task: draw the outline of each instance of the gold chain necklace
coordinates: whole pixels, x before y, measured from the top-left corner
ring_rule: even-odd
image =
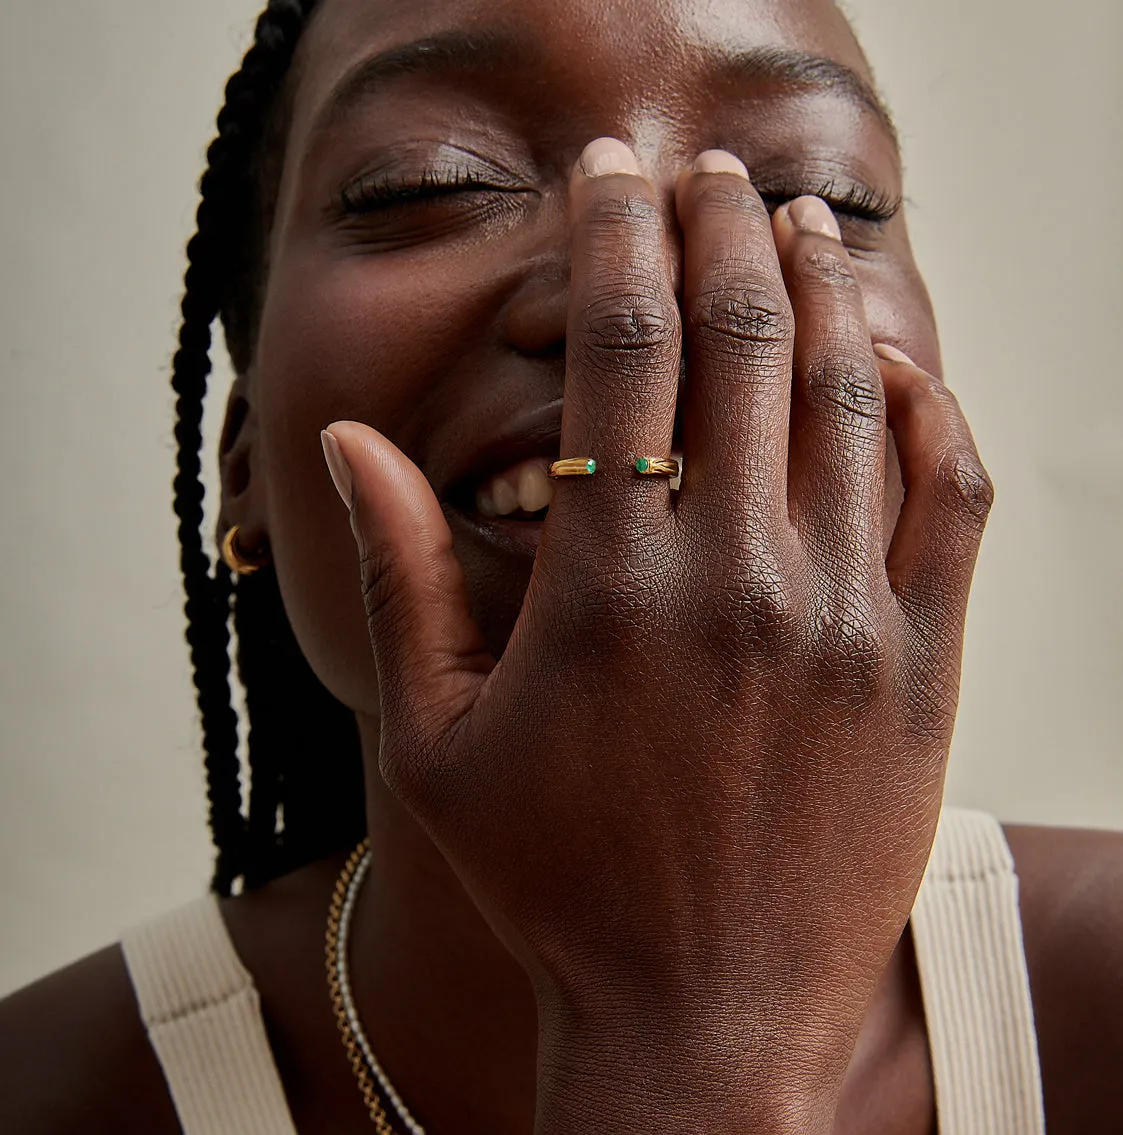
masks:
[[[347,951],[347,938],[353,906],[371,858],[369,840],[364,840],[352,853],[337,880],[329,909],[325,942],[325,958],[329,993],[337,1023],[350,1065],[357,1081],[371,1120],[380,1135],[396,1135],[379,1094],[379,1087],[410,1135],[425,1135],[424,1130],[411,1115],[376,1058],[363,1029],[351,995]]]

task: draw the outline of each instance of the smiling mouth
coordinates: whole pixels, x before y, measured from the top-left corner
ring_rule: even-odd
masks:
[[[504,517],[518,520],[540,520],[545,516],[553,499],[554,485],[548,475],[550,461],[545,458],[532,458],[518,463],[489,478],[477,488],[475,495],[475,509],[484,518]]]
[[[554,497],[555,482],[548,476],[552,458],[536,457],[520,461],[485,479],[476,489],[474,495],[474,511],[485,520],[542,521],[547,514]],[[679,478],[671,481],[672,490],[679,488]],[[676,452],[672,455],[681,462],[681,454]]]
[[[516,532],[532,538],[547,515],[558,485],[549,476],[550,465],[560,457],[563,403],[561,398],[517,412],[473,452],[464,453],[446,474],[437,492],[443,503],[466,520],[477,533],[505,534],[521,546],[526,542]],[[672,456],[681,461],[682,441],[681,422],[676,414],[671,441]],[[672,490],[678,487],[678,481],[671,481]]]

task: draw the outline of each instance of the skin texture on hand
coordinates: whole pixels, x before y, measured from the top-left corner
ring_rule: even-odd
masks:
[[[679,180],[675,204],[684,242],[681,321],[658,202],[627,147],[605,138],[587,148],[571,179],[572,265],[561,454],[595,456],[597,475],[558,482],[521,615],[499,664],[489,658],[438,501],[424,477],[386,438],[356,423],[333,425],[327,454],[352,515],[381,698],[380,772],[442,851],[491,925],[529,974],[539,1003],[540,1130],[632,1130],[650,1120],[731,1132],[748,1118],[762,1130],[827,1129],[868,1001],[906,923],[934,833],[954,713],[967,593],[991,493],[964,420],[944,387],[908,363],[877,358],[842,233],[825,203],[802,197],[772,217],[732,155],[713,155]],[[678,400],[686,474],[680,491],[633,473],[634,453],[669,453]],[[883,531],[887,406],[908,493],[886,557]],[[667,1088],[664,1102],[644,1087],[656,1071]],[[590,1053],[614,1051],[610,1077]],[[689,377],[679,396],[680,355]]]
[[[817,578],[785,579],[790,599],[825,599],[830,619],[815,627],[815,604],[804,603],[801,647],[833,636],[828,653],[780,647],[782,624],[759,618],[776,596],[770,572],[756,570],[748,589],[725,584],[753,556],[770,550],[793,554],[782,565],[797,568],[816,531],[788,501],[786,547],[771,548],[757,536],[783,536],[782,476],[771,486],[772,529],[738,530],[738,518],[762,515],[745,493],[781,465],[775,452],[747,481],[687,476],[695,504],[668,524],[666,485],[627,478],[625,459],[641,451],[663,454],[674,420],[673,349],[607,350],[603,386],[574,338],[575,230],[570,169],[595,129],[633,141],[647,185],[631,195],[636,216],[600,218],[643,228],[617,248],[644,273],[616,294],[597,297],[607,309],[604,331],[644,331],[644,311],[619,308],[639,284],[654,287],[670,324],[689,278],[676,181],[698,152],[720,141],[753,167],[752,251],[771,256],[771,299],[787,304],[774,237],[761,221],[761,188],[771,209],[799,195],[831,190],[863,307],[861,365],[866,388],[877,379],[870,341],[897,343],[933,375],[940,359],[925,291],[913,263],[899,202],[899,158],[891,131],[870,95],[868,69],[842,18],[831,3],[528,5],[504,10],[501,35],[485,5],[452,12],[434,3],[395,11],[355,0],[331,0],[306,33],[297,66],[255,366],[233,411],[243,426],[229,441],[224,512],[249,538],[269,540],[293,630],[322,682],[358,715],[367,764],[369,828],[377,844],[371,887],[382,899],[355,926],[358,955],[377,984],[366,996],[406,1035],[417,1005],[398,1005],[404,957],[424,958],[436,924],[447,941],[462,941],[475,910],[453,897],[442,848],[479,835],[474,819],[501,837],[502,816],[516,816],[508,846],[477,844],[457,875],[540,987],[593,996],[607,978],[627,989],[675,964],[695,935],[687,916],[695,908],[722,911],[719,926],[751,906],[752,918],[706,938],[692,981],[718,994],[766,951],[758,931],[824,863],[838,873],[831,842],[865,834],[851,849],[855,860],[883,834],[903,871],[885,900],[879,946],[857,966],[850,1006],[834,1005],[824,1029],[814,1010],[795,1017],[780,1048],[813,1040],[815,1070],[801,1087],[816,1098],[784,1106],[794,1115],[831,1094],[866,996],[903,919],[933,820],[945,722],[919,746],[930,793],[895,827],[883,808],[873,824],[847,812],[854,792],[871,809],[876,799],[840,760],[813,777],[803,762],[850,738],[849,719],[890,717],[887,672],[864,669],[832,706],[834,679],[818,684],[872,626],[830,597],[830,557],[816,549]],[[323,425],[344,418],[374,426],[390,447],[365,434],[367,472],[381,469],[386,501],[363,498],[363,508],[388,508],[373,527],[451,603],[424,604],[449,689],[466,708],[487,681],[492,659],[521,679],[485,701],[498,730],[487,736],[487,713],[464,719],[463,749],[480,741],[495,763],[485,784],[442,774],[413,787],[404,777],[420,769],[466,769],[449,747],[411,745],[437,734],[452,701],[395,698],[394,641],[383,633],[380,660],[371,648],[355,578],[355,544],[327,496],[332,492],[314,436]],[[605,472],[580,485],[561,484],[547,525],[485,522],[468,506],[463,489],[500,454],[544,453],[552,436],[553,457],[599,446]],[[399,1077],[407,1093],[425,1094],[439,1118],[442,1100],[472,1094],[490,1068],[523,1066],[517,1038],[542,1017],[517,998],[509,963],[480,941],[466,987],[493,971],[512,1007],[510,1029],[489,1045],[460,1048],[440,1090],[419,1070]],[[748,385],[711,366],[708,403],[687,412],[691,355],[676,373],[685,396],[680,425],[713,444],[693,444],[693,461],[753,456]],[[673,865],[729,851],[729,832],[761,833],[788,801],[758,792],[785,779],[798,805],[775,832],[776,863],[753,868],[768,885],[755,894],[751,870],[731,892],[716,878],[690,897],[695,880]],[[849,982],[859,948],[817,970],[802,939],[783,938],[782,918],[771,928],[780,947],[758,980],[775,990],[772,1022],[797,1001],[797,974],[808,973],[826,1002]],[[558,882],[575,901],[568,926],[521,927],[509,908],[535,889],[533,871],[560,836],[589,844]],[[683,839],[661,858],[663,869],[638,891],[607,877],[594,836],[600,828],[638,853],[669,818]],[[427,45],[427,76],[354,83],[375,53],[446,31],[477,37],[445,65]],[[423,175],[482,187],[420,201],[367,200],[366,193],[416,183]],[[778,689],[810,679],[822,713],[804,735]],[[882,548],[889,542],[902,498],[895,459],[884,467]],[[770,375],[773,398],[791,381],[800,322],[788,311],[787,347],[773,328],[772,355],[787,356],[787,373]],[[811,945],[860,916],[829,901],[812,910]],[[746,665],[776,649],[786,668],[747,699]],[[818,836],[818,851],[785,879],[784,835]],[[634,993],[604,1028],[617,1052],[633,1030]],[[584,938],[609,944],[617,974],[599,945],[574,972],[557,973]],[[764,760],[740,767],[757,722],[759,754],[785,749],[784,775]],[[622,364],[645,355],[658,383],[628,387]],[[610,768],[620,815],[591,816]],[[382,789],[382,770],[423,823],[414,830]],[[743,611],[764,631],[751,656],[742,656]],[[762,1124],[777,1089],[740,1085],[753,1095]],[[604,935],[597,904],[617,903],[616,938]],[[890,792],[907,746],[877,770]],[[701,770],[688,792],[672,791],[675,768]],[[816,475],[825,500],[845,470],[823,468]],[[516,625],[537,626],[535,652],[521,652]],[[393,925],[401,954],[383,950],[378,921]],[[649,958],[645,932],[674,906]],[[736,303],[714,343],[751,344],[730,331]],[[767,1050],[743,1075],[770,1076]],[[394,604],[381,603],[386,587],[367,589],[392,624]],[[702,664],[684,687],[679,655]],[[731,877],[760,847],[737,847]],[[658,91],[657,107],[634,102],[634,91]],[[670,989],[677,1028],[686,988]],[[472,51],[500,51],[488,64],[471,64]],[[440,910],[423,897],[439,877]],[[845,513],[828,518],[836,532],[846,529]],[[480,637],[464,636],[470,609]],[[598,554],[584,562],[578,552],[588,541]],[[585,286],[596,287],[591,250]],[[488,878],[487,855],[515,856],[495,860]],[[754,393],[763,402],[769,390],[757,383]]]
[[[373,863],[356,911],[351,954],[358,1010],[397,1088],[432,1133],[523,1135],[534,1127],[611,1130],[817,1130],[833,1103],[834,1052],[850,1046],[866,979],[903,917],[934,800],[953,693],[921,660],[953,661],[954,612],[967,566],[923,524],[898,526],[903,487],[891,437],[884,465],[882,547],[897,533],[894,555],[875,564],[870,537],[872,431],[883,427],[869,342],[899,346],[923,369],[878,364],[888,419],[914,483],[936,467],[950,508],[982,513],[986,482],[930,447],[958,417],[943,391],[933,316],[908,243],[899,155],[860,48],[831,0],[410,0],[321,0],[296,54],[266,157],[281,179],[263,217],[269,248],[253,362],[234,384],[222,444],[222,529],[239,524],[248,547],[268,544],[301,650],[326,687],[355,714],[362,739]],[[1013,832],[1051,1132],[1097,1132],[1119,1110],[1122,870],[1117,836]],[[0,1128],[30,1133],[179,1131],[118,950],[107,950],[7,1001],[0,1016]],[[604,217],[612,257],[582,253],[585,289],[605,272],[601,334],[652,339],[652,314],[694,296],[678,378],[679,445],[692,412],[695,466],[682,509],[617,463],[568,493],[516,641],[544,523],[484,516],[473,504],[475,483],[505,461],[558,457],[562,441],[633,451],[608,409],[653,444],[666,441],[668,376],[571,326],[571,171],[586,142],[604,133],[628,140],[644,177],[626,214]],[[324,992],[322,925],[341,861],[327,859],[223,905],[228,928],[261,996],[270,1039],[298,1131],[370,1131]],[[485,648],[463,634],[463,606],[438,604],[418,626],[378,616],[401,639],[435,630],[451,702],[402,701],[383,730],[381,684],[357,577],[355,541],[322,460],[320,430],[341,418],[375,427],[346,442],[357,465],[389,490],[374,548],[389,543],[447,598],[460,578]],[[848,1069],[834,1132],[929,1135],[934,1128],[932,1081],[916,967],[906,932],[882,973]],[[511,831],[489,833],[527,856],[493,864],[478,859],[495,783],[451,785],[452,745],[407,753],[409,731],[436,739],[450,703],[475,704],[496,660],[514,706],[497,793]],[[806,194],[829,196],[848,254],[848,273],[831,271],[837,250],[803,258],[779,229],[766,234],[754,189],[771,211]],[[706,221],[678,184],[696,154],[732,150],[752,173]],[[783,379],[759,367],[769,350],[789,367],[795,419],[828,436],[848,414],[855,426],[817,452],[760,410],[782,398]],[[393,765],[430,829],[455,851],[494,928],[419,822],[387,789],[379,771],[384,739]],[[607,382],[567,364],[574,335],[605,362]],[[533,887],[544,862],[546,884],[576,892],[569,921]],[[661,226],[666,263],[622,280],[618,262],[642,265]],[[495,928],[541,973],[549,1016]],[[788,445],[790,464],[751,462],[766,437]],[[842,658],[859,646],[861,680],[838,686]],[[730,293],[767,267],[765,297]],[[577,554],[587,546],[615,571],[598,578]],[[433,807],[449,786],[458,787],[458,810]],[[737,648],[747,611],[758,634]],[[620,228],[634,223],[648,234],[623,243]],[[429,779],[405,779],[419,754]],[[771,520],[734,534],[740,516]],[[628,849],[619,866],[597,846]],[[779,1060],[801,1043],[808,1060]],[[722,232],[722,209],[743,219]],[[571,378],[583,395],[562,405]]]
[[[402,950],[387,957],[373,915],[356,923],[357,949],[379,987],[370,1000],[400,1023],[415,1018],[387,975],[427,952],[436,922],[448,941],[461,941],[474,913],[449,897],[438,910],[423,897],[451,862],[468,894],[537,986],[539,1006],[518,1009],[491,1062],[475,1040],[456,1060],[466,1080],[502,1066],[543,1003],[614,1010],[597,1028],[627,1052],[638,1014],[671,1016],[674,1064],[693,1086],[708,1078],[681,1058],[708,1027],[757,1054],[728,1087],[753,1097],[762,1126],[778,1090],[789,1114],[812,1113],[834,1091],[872,983],[902,927],[933,825],[955,686],[962,579],[942,601],[947,617],[925,621],[926,558],[907,540],[891,587],[883,558],[902,500],[896,459],[886,464],[881,379],[870,342],[892,342],[938,376],[936,333],[903,223],[898,153],[847,25],[830,2],[533,4],[496,12],[423,2],[408,9],[329,0],[299,50],[258,345],[225,464],[225,518],[269,544],[299,645],[325,685],[356,713],[363,739],[375,860],[371,886]],[[594,454],[603,471],[581,483],[560,482],[546,524],[485,521],[471,506],[473,480],[502,460],[547,453]],[[335,506],[315,434],[340,418],[372,425],[378,434],[337,432],[341,449],[378,488],[358,497],[358,530],[367,540],[367,611],[354,584],[355,545]],[[605,178],[595,192],[570,170],[589,137],[612,132],[630,141],[644,175],[623,194]],[[822,232],[787,241],[768,226],[759,190],[770,210],[805,194],[830,193],[848,252]],[[698,154],[718,144],[739,154],[754,180],[709,173],[730,199],[711,213],[677,181]],[[688,477],[674,509],[663,481],[636,483],[629,459],[668,451],[677,409]],[[898,434],[941,402],[939,384],[905,368],[890,408]],[[425,68],[369,79],[369,60],[425,37]],[[810,432],[833,442],[810,460],[785,416],[786,399]],[[673,339],[688,289],[710,320],[687,322],[682,366]],[[460,188],[421,200],[383,196],[428,177]],[[724,1011],[759,965],[751,1023]],[[560,1058],[589,1050],[558,1009]],[[508,963],[479,945],[467,984]],[[411,829],[382,787],[383,772],[420,824]],[[934,456],[916,444],[911,459],[920,485]],[[767,303],[735,292],[746,280],[763,285]],[[780,1066],[797,1088],[762,1087]],[[671,837],[653,862],[649,845],[664,828]],[[402,1080],[434,1098],[427,1075]],[[672,1059],[634,1053],[629,1068]],[[590,1083],[564,1096],[596,1102]],[[734,1100],[715,1080],[721,1114]],[[878,891],[853,907],[852,889]]]

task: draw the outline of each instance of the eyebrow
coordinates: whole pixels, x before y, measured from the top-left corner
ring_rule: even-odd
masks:
[[[450,31],[389,49],[358,63],[335,86],[317,117],[317,128],[325,128],[391,79],[418,74],[442,78],[452,75],[487,75],[509,69],[528,70],[541,60],[541,53],[532,42],[504,30],[477,32]],[[731,53],[715,48],[705,50],[705,58],[717,73],[731,79],[773,85],[809,94],[826,93],[837,94],[858,108],[871,113],[897,146],[899,136],[889,111],[873,86],[858,71],[830,58],[787,48],[759,46]]]
[[[731,77],[794,88],[806,93],[836,93],[861,109],[871,112],[896,146],[899,142],[897,129],[887,106],[872,84],[857,71],[833,59],[797,50],[773,47],[755,47],[729,55],[722,52],[711,53],[717,68]]]
[[[342,78],[329,95],[317,119],[317,126],[324,127],[342,116],[355,104],[373,93],[388,80],[408,75],[427,74],[438,78],[456,74],[485,74],[516,67],[524,68],[536,60],[537,55],[525,40],[503,31],[490,31],[481,33],[447,32],[392,48],[360,62]]]

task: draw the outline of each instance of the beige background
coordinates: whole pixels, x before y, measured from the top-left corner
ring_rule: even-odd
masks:
[[[0,403],[0,994],[116,937],[124,925],[199,893],[209,872],[200,762],[181,620],[170,490],[172,447],[168,377],[184,244],[190,232],[195,187],[222,83],[244,48],[258,0],[6,0],[0,8],[0,341],[5,361]],[[1123,7],[1114,0],[1067,0],[1062,19],[1046,0],[851,0],[850,6],[903,129],[916,244],[941,318],[947,365],[1000,491],[974,596],[950,797],[1014,819],[1123,827],[1123,603],[1123,389],[1119,366],[1123,300],[1120,209]]]

